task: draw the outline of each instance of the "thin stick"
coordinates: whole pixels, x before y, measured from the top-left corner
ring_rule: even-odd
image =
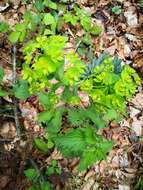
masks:
[[[16,127],[17,137],[20,137],[20,125],[18,115],[18,103],[16,97],[13,97],[14,109],[13,107],[14,111],[14,115],[15,123]],[[15,44],[13,47],[13,85],[15,85],[17,80],[16,75],[16,57],[17,49]]]
[[[31,158],[29,158],[29,160],[31,164],[37,172],[39,176],[39,178],[40,176],[43,182],[44,180],[44,178],[42,174],[41,176],[41,172],[39,168],[38,167],[38,166],[35,161]]]
[[[82,41],[81,39],[77,44],[76,46],[75,53],[76,53]]]

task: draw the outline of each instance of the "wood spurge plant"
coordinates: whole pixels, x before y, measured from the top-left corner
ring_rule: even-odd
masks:
[[[19,47],[19,56],[17,64],[17,55],[14,53],[14,71],[16,74],[16,64],[21,66],[19,68],[20,74],[17,79],[15,75],[12,83],[7,86],[4,81],[5,71],[0,65],[0,97],[9,97],[15,100],[22,100],[22,103],[28,101],[33,97],[36,99],[36,123],[43,131],[42,135],[37,135],[32,142],[32,147],[46,156],[54,150],[60,152],[61,156],[68,158],[76,157],[78,161],[77,172],[81,172],[93,166],[98,161],[105,160],[108,153],[114,145],[114,142],[107,140],[103,133],[103,129],[111,124],[117,124],[124,118],[128,116],[126,104],[133,97],[141,83],[141,79],[135,70],[129,65],[124,62],[116,55],[112,56],[101,48],[101,52],[98,57],[95,45],[96,39],[101,39],[104,32],[103,28],[93,17],[91,12],[83,8],[76,1],[69,1],[63,0],[61,1],[43,0],[33,1],[32,8],[24,12],[19,23],[14,26],[11,26],[5,22],[0,23],[0,33],[8,36],[8,42],[13,48]],[[52,186],[49,181],[51,175],[56,175],[60,176],[63,170],[58,162],[55,158],[51,157],[51,162],[42,167],[39,169],[31,157],[25,164],[26,167],[30,161],[32,166],[23,172],[32,185],[28,190],[51,190]],[[109,11],[113,17],[120,15],[123,11],[122,6],[113,6]],[[21,3],[24,6],[31,2],[28,0],[22,0]],[[74,40],[74,48],[67,46]],[[141,180],[136,185],[136,189],[142,185]],[[84,97],[86,97],[86,103],[83,104]],[[93,11],[93,15],[97,16]]]
[[[37,93],[40,102],[43,106],[45,110],[38,115],[39,122],[43,122],[46,127],[46,131],[49,133],[49,137],[61,151],[65,156],[77,156],[81,157],[79,168],[80,171],[85,169],[90,166],[98,160],[104,159],[106,154],[112,146],[113,144],[97,134],[98,129],[106,126],[111,121],[119,122],[123,116],[126,116],[126,108],[125,101],[135,93],[137,87],[140,83],[140,79],[135,71],[127,65],[122,66],[120,61],[117,57],[113,58],[107,54],[102,54],[98,59],[94,59],[92,64],[87,65],[81,61],[75,53],[64,55],[63,49],[66,42],[66,38],[59,36],[53,36],[49,37],[43,36],[41,37],[37,37],[36,42],[30,42],[24,47],[25,61],[23,68],[23,78],[29,82],[29,87],[30,93]],[[79,91],[86,93],[89,97],[89,106],[82,108],[80,103],[81,101],[78,95]],[[62,118],[67,116],[69,126],[64,126],[69,128],[69,130],[66,134],[61,134],[62,127]],[[63,92],[58,96],[56,95],[56,91],[61,88],[63,88]],[[48,88],[48,92],[45,92],[44,88]],[[54,79],[55,80],[54,84],[50,81]],[[38,48],[42,52],[36,52]],[[74,129],[70,130],[73,125]],[[62,102],[62,107],[60,103],[60,102]]]
[[[45,151],[51,148],[55,145],[65,156],[80,156],[79,171],[83,170],[95,163],[97,160],[101,160],[105,158],[106,154],[111,148],[113,143],[106,140],[102,136],[98,135],[98,130],[107,126],[110,121],[118,122],[125,116],[127,116],[126,109],[126,102],[135,92],[141,81],[135,70],[128,65],[122,65],[120,60],[116,57],[112,57],[106,53],[101,54],[99,58],[94,58],[92,62],[87,64],[81,60],[75,52],[65,53],[64,48],[68,38],[60,35],[56,35],[53,33],[47,35],[43,29],[43,32],[28,42],[26,42],[23,48],[24,60],[22,74],[23,72],[23,79],[17,83],[14,89],[16,97],[24,99],[35,94],[39,97],[39,102],[43,107],[44,111],[39,113],[38,117],[38,121],[42,124],[49,135],[49,140],[52,146],[50,146],[41,140],[35,139],[35,143],[39,149]],[[12,32],[9,37],[12,43],[16,42],[20,37],[20,41],[24,41],[23,31],[22,27],[28,26],[24,23],[16,25],[16,32]],[[81,107],[81,100],[79,96],[80,92],[85,93],[89,98],[88,107]],[[52,17],[49,13],[44,15],[43,19],[45,25],[53,24]],[[62,121],[65,116],[67,119],[67,123],[64,127]],[[77,15],[85,14],[80,12],[79,8],[76,7]],[[68,132],[62,133],[64,128],[68,128]],[[58,89],[62,89],[61,93],[57,95]],[[25,19],[29,19],[29,13],[25,17]],[[30,20],[26,20],[26,24],[30,22]],[[66,14],[64,18],[68,18]],[[80,23],[85,27],[84,23]],[[28,92],[24,90],[28,88]]]

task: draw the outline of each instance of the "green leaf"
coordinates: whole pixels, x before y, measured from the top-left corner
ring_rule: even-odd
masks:
[[[19,41],[22,42],[24,41],[27,33],[26,30],[23,30],[23,31],[20,36]]]
[[[45,109],[48,109],[50,106],[51,105],[49,99],[49,94],[44,92],[40,92],[38,95],[40,103],[44,106]]]
[[[28,88],[29,90],[27,81],[23,80],[19,80],[18,82],[14,87],[14,91],[15,97],[16,97],[20,99],[25,100],[30,96],[29,92]]]
[[[0,97],[3,97],[8,95],[8,92],[1,89],[0,90]]]
[[[115,110],[113,109],[109,109],[111,110],[107,110],[109,111],[105,114],[104,119],[105,120],[108,122],[113,120],[117,118],[119,113]]]
[[[53,109],[53,107],[57,102],[57,98],[56,94],[51,92],[52,93],[41,92],[38,94],[40,103],[44,106],[45,110],[47,110],[51,108],[52,107]]]
[[[78,166],[78,171],[80,172],[86,169],[93,164],[97,162],[95,161],[98,161],[97,152],[96,154],[97,151],[95,147],[94,148],[90,148],[85,150],[80,160],[80,162]]]
[[[54,113],[53,112],[48,110],[49,111],[45,111],[38,114],[38,121],[41,122],[46,122],[50,120],[51,120],[51,119],[54,115],[53,116]]]
[[[48,147],[47,143],[45,143],[42,139],[38,138],[34,139],[35,144],[38,149],[44,152],[47,152],[48,151]]]
[[[17,32],[23,32],[24,31],[26,27],[25,23],[20,23],[16,24],[15,28]]]
[[[102,32],[103,31],[101,26],[96,25],[92,27],[90,31],[92,33],[90,34],[96,35],[100,35]]]
[[[45,13],[43,21],[45,25],[50,25],[55,23],[55,20],[53,16],[49,13]]]
[[[51,174],[55,173],[55,168],[51,166],[47,169],[46,174],[46,175],[50,176]]]
[[[73,15],[69,12],[65,14],[64,13],[64,18],[65,22],[67,22],[68,24],[68,22],[72,24],[74,27],[76,25],[79,19],[77,16]]]
[[[69,109],[68,114],[68,119],[72,125],[77,126],[78,126],[82,125],[85,121],[85,119],[84,110],[73,109]]]
[[[23,4],[27,5],[25,4],[29,3],[29,0],[22,0],[22,4]]]
[[[111,150],[113,146],[113,142],[109,141],[105,140],[107,139],[101,138],[103,139],[102,142],[101,141],[99,148],[100,146],[99,150],[101,150],[101,151],[104,155],[105,158],[107,152]],[[103,157],[102,159],[104,159]]]
[[[56,64],[52,61],[50,57],[43,55],[43,57],[42,55],[36,63],[35,63],[33,67],[38,70],[38,69],[41,70],[45,71],[45,74],[52,73],[56,71]]]
[[[90,45],[92,43],[92,39],[90,34],[88,33],[86,33],[83,38],[83,43],[87,44],[85,45]]]
[[[1,66],[0,68],[0,83],[3,79],[4,75],[4,70]]]
[[[52,160],[51,163],[52,166],[55,167],[56,167],[58,163],[57,164],[57,160]]]
[[[91,108],[93,107],[86,109],[84,114],[86,118],[87,117],[88,118],[95,124],[98,129],[104,128],[106,125],[101,116],[98,112],[96,112],[95,108]]]
[[[87,126],[85,129],[85,141],[86,141],[88,145],[95,145],[96,144],[95,131],[93,127]]]
[[[9,24],[2,22],[0,24],[0,32],[4,32],[4,33],[9,31],[10,27],[9,28]]]
[[[122,60],[120,59],[116,56],[115,56],[113,60],[114,70],[114,71],[116,74],[120,74],[123,68],[123,66],[121,64]]]
[[[112,8],[112,13],[116,14],[117,15],[121,14],[122,11],[121,6],[116,6]]]
[[[81,129],[77,129],[66,133],[67,134],[61,135],[60,135],[53,137],[53,139],[56,145],[61,151],[64,155],[69,156],[80,155],[80,154],[85,148],[86,147],[85,136],[82,130]]]
[[[16,43],[18,40],[21,34],[21,32],[19,32],[15,31],[17,32],[13,32],[9,35],[9,39],[12,44]]]
[[[34,169],[28,169],[24,171],[25,176],[30,180],[34,180],[34,177],[35,179],[38,175],[38,172]]]
[[[54,143],[53,142],[49,140],[47,144],[47,147],[50,149],[54,147]]]
[[[62,115],[64,111],[64,109],[60,108],[62,109],[58,108],[60,109],[55,110],[54,116],[52,120],[50,120],[52,121],[48,123],[47,131],[49,132],[56,133],[60,131],[62,120]]]
[[[97,138],[96,136],[97,144],[96,142],[95,146],[87,148],[88,149],[85,149],[81,157],[80,162],[78,166],[78,170],[81,171],[85,170],[86,169],[90,166],[97,162],[97,161],[102,160],[106,158],[106,154],[112,147],[113,143],[102,138],[103,137],[98,136]]]
[[[49,30],[50,29],[45,29],[44,31],[44,35],[50,35],[54,34],[53,31]]]
[[[41,190],[51,190],[50,183],[48,181],[44,181],[41,185]]]
[[[88,32],[89,30],[90,32],[91,26],[91,18],[87,16],[84,16],[81,20],[80,22],[84,29],[85,30]]]
[[[44,7],[43,0],[36,0],[34,4],[36,9],[37,9],[38,12],[40,12],[44,11]]]
[[[57,10],[57,4],[53,2],[50,0],[44,0],[43,4],[48,7],[52,9]]]
[[[28,190],[38,190],[36,187],[32,186],[27,189]]]

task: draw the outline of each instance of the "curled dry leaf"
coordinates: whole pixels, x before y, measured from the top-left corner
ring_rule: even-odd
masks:
[[[132,100],[131,102],[135,105],[135,107],[139,109],[143,109],[143,93],[140,93],[136,94],[136,95]]]
[[[119,190],[130,190],[130,186],[126,185],[120,185],[118,186]]]
[[[141,112],[140,110],[135,108],[131,106],[129,107],[130,111],[130,118],[133,118]]]
[[[113,168],[119,167],[119,155],[118,157],[117,155],[113,157],[112,162],[111,164]]]
[[[78,94],[79,98],[80,96],[82,106],[85,107],[87,107],[89,104],[89,97],[86,93],[80,92]]]
[[[82,190],[91,190],[95,182],[95,179],[94,178],[90,178],[83,186],[81,189]]]
[[[134,57],[134,62],[136,65],[134,66],[138,69],[139,69],[140,72],[143,73],[143,52],[138,54]],[[143,102],[143,101],[142,100],[142,102]]]
[[[129,164],[128,157],[127,153],[125,153],[119,156],[119,161],[120,167],[127,167]]]
[[[135,132],[137,135],[138,136],[139,136],[143,135],[143,117],[140,117],[138,120],[136,117],[132,123],[132,128]]]
[[[3,175],[4,176],[0,176],[0,189],[1,189],[5,188],[8,183],[10,180],[11,179],[7,176]]]
[[[86,181],[90,178],[92,178],[90,177],[95,175],[95,170],[94,172],[91,168],[91,170],[89,170],[84,179]]]
[[[19,0],[9,0],[11,4],[12,3],[14,6],[14,7],[18,8],[18,6],[19,6],[21,1]]]
[[[124,15],[126,18],[128,26],[133,27],[137,26],[138,24],[137,14],[132,11],[128,11],[124,12]]]
[[[0,1],[0,12],[2,12],[6,10],[9,6],[9,4],[2,1],[1,3]]]
[[[51,162],[51,160],[61,160],[63,158],[60,152],[55,148],[51,155],[44,161],[49,165]]]
[[[23,103],[22,102],[18,105],[20,106],[21,113],[24,118],[26,118],[30,120],[34,120],[34,122],[37,118],[37,112],[36,108],[32,107],[34,106],[31,106],[29,102]]]
[[[0,129],[0,136],[6,139],[13,138],[16,136],[16,132],[15,123],[13,122],[7,122],[3,123],[3,124]]]

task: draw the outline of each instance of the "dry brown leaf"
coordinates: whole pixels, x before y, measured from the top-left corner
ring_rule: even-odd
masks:
[[[134,121],[132,123],[132,128],[135,132],[137,135],[138,136],[139,136],[143,135],[143,117],[138,118],[140,119],[134,118]]]
[[[13,122],[7,122],[3,123],[3,124],[0,129],[0,136],[1,136],[6,139],[9,138],[7,139],[12,138],[16,137],[16,132],[15,123]]]
[[[139,109],[143,109],[143,93],[140,93],[136,94],[136,95],[132,100],[131,102],[135,105],[135,107]]]
[[[7,176],[3,175],[4,176],[0,176],[0,189],[1,189],[5,188],[8,183],[10,180],[11,179]]]
[[[131,106],[129,107],[130,111],[129,114],[130,112],[130,118],[133,118],[141,112],[140,110],[135,108]]]
[[[140,72],[143,73],[143,52],[139,53],[134,57],[134,62],[136,65],[134,66],[138,69],[139,69]]]
[[[61,160],[63,158],[60,152],[55,148],[51,155],[45,160],[45,164],[46,163],[49,165],[51,162],[51,160]]]
[[[138,21],[137,14],[135,12],[134,7],[131,7],[125,12],[124,11],[124,15],[126,18],[127,23],[129,27],[134,27],[138,25]],[[132,10],[130,9],[132,8]]]
[[[82,190],[92,190],[92,188],[95,182],[95,179],[94,178],[90,178],[83,186],[81,189]]]
[[[95,175],[95,170],[94,172],[91,168],[91,171],[90,169],[84,178],[85,182],[86,181],[90,178],[92,178],[90,177]]]
[[[119,190],[131,190],[130,187],[131,186],[125,185],[120,185],[118,186]]]

